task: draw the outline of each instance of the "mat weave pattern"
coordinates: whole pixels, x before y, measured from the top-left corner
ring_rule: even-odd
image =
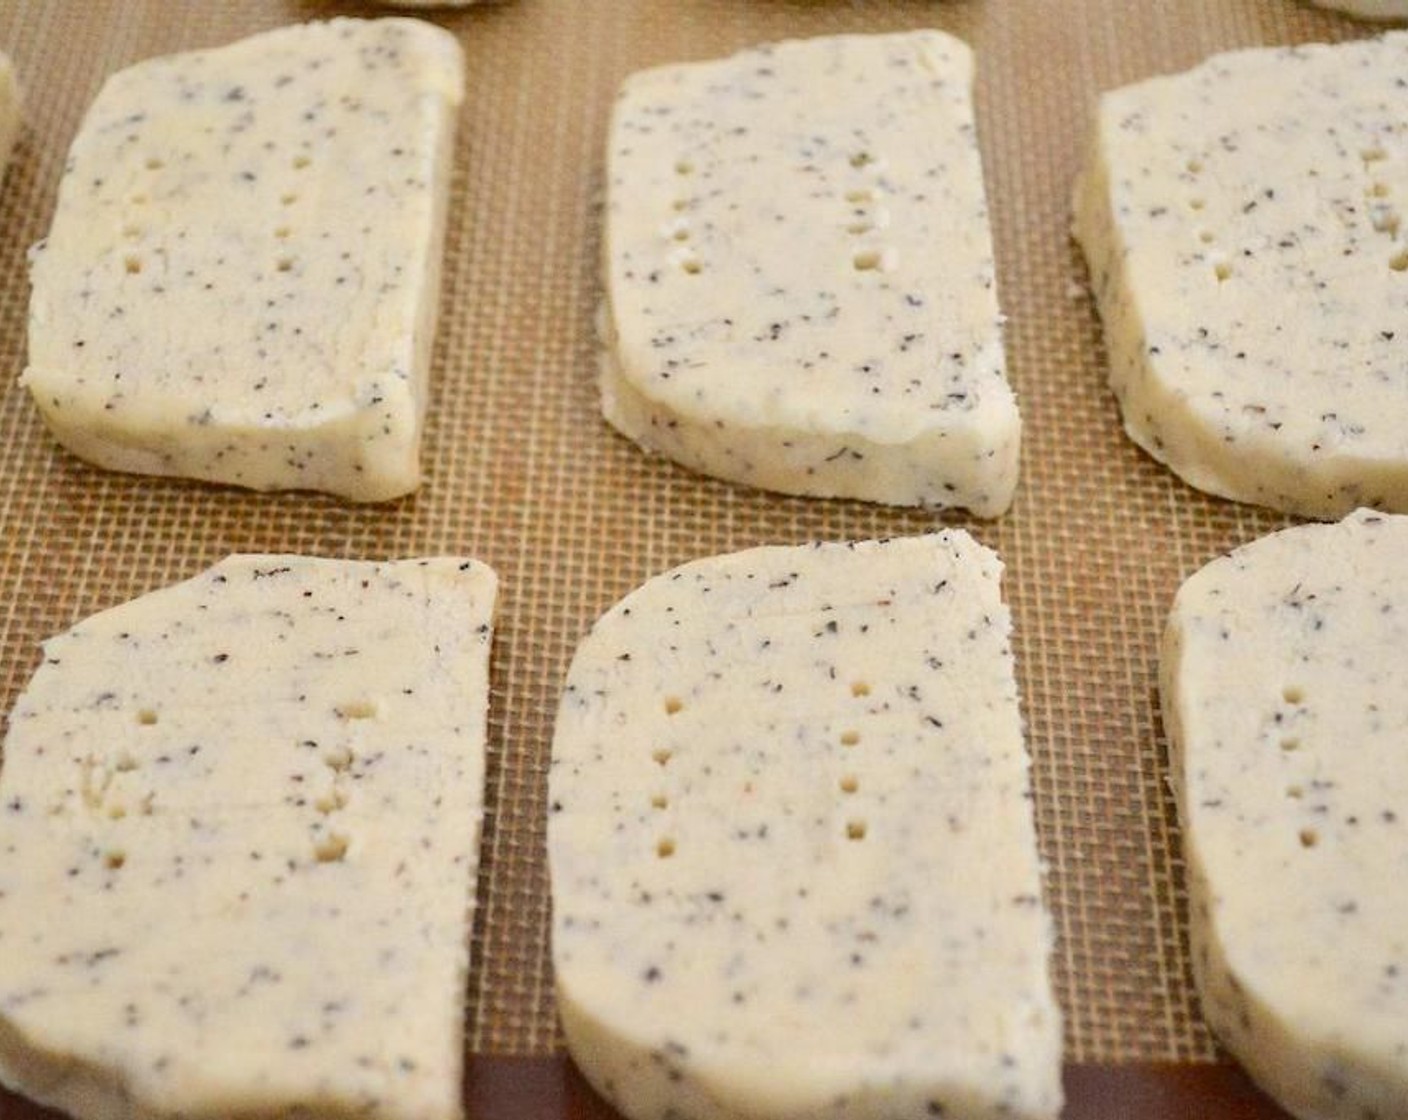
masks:
[[[0,707],[8,708],[38,662],[38,641],[89,613],[192,574],[233,550],[290,551],[358,559],[459,552],[483,558],[501,573],[504,596],[493,666],[488,805],[471,980],[469,1048],[478,1054],[541,1055],[559,1048],[547,948],[548,910],[543,838],[545,774],[556,701],[571,651],[594,617],[647,576],[694,557],[761,544],[916,533],[942,524],[966,526],[1004,556],[1034,773],[1036,811],[1059,938],[1055,967],[1071,1061],[1207,1060],[1215,1051],[1199,1017],[1187,965],[1185,898],[1155,685],[1157,636],[1178,581],[1217,553],[1285,524],[1285,518],[1194,493],[1121,436],[1083,266],[1067,236],[1070,190],[1097,90],[1184,66],[1222,48],[1367,36],[1374,29],[1291,0],[1185,0],[1172,4],[1079,0],[517,0],[431,16],[459,36],[468,57],[469,94],[461,121],[422,490],[392,506],[358,507],[315,495],[255,495],[201,484],[104,474],[56,448],[16,380],[25,362],[26,249],[46,231],[67,146],[89,101],[109,71],[155,53],[213,45],[280,24],[341,14],[386,15],[392,10],[310,0],[227,0],[207,5],[143,0],[8,0],[0,5],[0,42],[27,85],[27,126],[0,195]],[[997,522],[755,493],[648,460],[605,426],[596,410],[594,340],[603,144],[614,91],[627,72],[655,63],[717,56],[766,39],[929,26],[958,34],[977,50],[979,121],[996,241],[1010,371],[1025,420],[1022,481],[1014,508]]]

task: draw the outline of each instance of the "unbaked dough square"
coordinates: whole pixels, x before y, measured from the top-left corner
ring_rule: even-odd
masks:
[[[846,35],[765,45],[719,60],[662,67],[633,75],[622,87],[612,122],[608,158],[602,408],[609,422],[641,446],[702,473],[773,491],[913,506],[962,507],[992,518],[1009,508],[1017,482],[1021,419],[1006,375],[992,247],[972,101],[973,60],[966,44],[937,30],[883,35]]]
[[[1408,386],[1401,357],[1408,334],[1408,230],[1402,223],[1408,196],[1408,129],[1401,81],[1408,70],[1408,34],[1394,33],[1377,40],[1243,51],[1216,56],[1186,73],[1160,77],[1104,94],[1093,125],[1090,152],[1075,198],[1075,234],[1084,249],[1104,325],[1110,380],[1129,437],[1195,487],[1221,496],[1312,517],[1339,517],[1359,506],[1408,511]]]
[[[95,99],[71,148],[49,237],[33,254],[28,366],[22,379],[55,437],[73,453],[102,467],[148,474],[181,476],[253,488],[322,490],[356,501],[387,501],[417,488],[457,107],[463,96],[463,55],[454,36],[430,24],[410,19],[336,20],[280,28],[213,49],[151,59],[112,75]]]

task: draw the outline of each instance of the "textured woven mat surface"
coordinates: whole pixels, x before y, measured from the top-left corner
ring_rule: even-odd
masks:
[[[1214,1053],[1191,992],[1177,836],[1155,695],[1156,637],[1179,579],[1219,552],[1286,523],[1277,516],[1205,497],[1184,486],[1124,440],[1105,381],[1099,328],[1067,230],[1070,188],[1096,90],[1187,65],[1220,48],[1365,36],[1374,29],[1288,0],[1183,0],[1175,5],[1102,0],[524,0],[432,17],[459,35],[468,56],[469,94],[461,122],[422,491],[392,506],[367,508],[309,495],[260,496],[209,486],[101,473],[57,450],[15,380],[25,363],[26,248],[45,233],[67,144],[105,74],[151,54],[219,43],[278,24],[339,14],[390,14],[388,10],[302,0],[244,0],[174,5],[145,0],[8,0],[0,4],[0,40],[27,86],[27,126],[0,195],[0,701],[7,709],[37,663],[37,642],[91,612],[191,574],[235,549],[373,558],[434,553],[472,553],[499,569],[504,591],[493,673],[489,802],[471,978],[471,1050],[483,1054],[550,1054],[558,1045],[547,956],[548,907],[543,845],[545,767],[558,691],[574,644],[598,612],[650,574],[693,557],[760,544],[912,533],[943,523],[967,526],[1004,555],[1034,770],[1038,822],[1060,942],[1055,964],[1071,1060],[1205,1059]],[[927,26],[958,33],[978,51],[980,126],[997,247],[1010,370],[1025,418],[1023,477],[1015,508],[996,523],[749,492],[646,459],[605,427],[596,410],[593,346],[601,159],[610,104],[619,79],[642,65],[718,55],[769,38]]]

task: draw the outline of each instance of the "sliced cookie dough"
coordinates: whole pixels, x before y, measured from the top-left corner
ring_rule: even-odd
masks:
[[[483,794],[489,650],[496,580],[483,564],[450,558],[379,563],[249,555],[230,557],[201,575],[92,616],[44,644],[44,659],[11,715],[0,778],[0,1083],[83,1120],[257,1116],[454,1120],[461,1116],[465,996]]]
[[[356,501],[390,500],[417,488],[457,109],[463,95],[462,51],[451,34],[420,20],[337,20],[281,28],[213,49],[147,60],[111,76],[91,106],[70,151],[49,236],[33,253],[28,366],[21,379],[56,438],[79,457],[114,470],[188,477],[258,489],[320,489]]]
[[[605,613],[580,645],[568,675],[553,742],[548,833],[558,1003],[569,1049],[587,1078],[631,1120],[905,1116],[1053,1118],[1061,1106],[1061,1020],[1047,973],[1053,931],[1045,908],[1009,631],[997,557],[960,530],[885,542],[763,548],[697,561],[652,579]]]
[[[1075,234],[1084,249],[1104,325],[1110,378],[1128,436],[1190,484],[1217,495],[1307,516],[1334,518],[1361,506],[1408,511],[1408,382],[1403,375],[1403,349],[1408,337],[1408,232],[1401,223],[1408,196],[1408,125],[1403,114],[1403,74],[1408,71],[1408,34],[1395,33],[1373,41],[1243,51],[1217,56],[1186,73],[1158,78],[1104,94],[1094,123],[1089,159],[1075,197]]]
[[[992,248],[971,94],[973,61],[967,45],[940,32],[840,36],[771,44],[716,61],[669,66],[632,75],[619,95],[609,136],[601,406],[608,421],[638,444],[704,474],[774,491],[913,506],[964,507],[990,518],[1007,510],[1017,484],[1020,420],[1005,370]]]
[[[1176,596],[1165,636],[1161,668],[1164,717],[1184,838],[1194,966],[1204,1017],[1224,1043],[1282,1106],[1302,1120],[1359,1120],[1402,1116],[1408,1093],[1408,654],[1408,517],[1358,511],[1340,523],[1296,527],[1259,539],[1209,564],[1186,581]]]

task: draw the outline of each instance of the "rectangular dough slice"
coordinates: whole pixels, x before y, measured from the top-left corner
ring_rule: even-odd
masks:
[[[253,488],[323,490],[360,502],[395,498],[417,487],[456,114],[463,95],[463,59],[456,39],[436,26],[410,19],[337,20],[279,28],[223,47],[148,60],[111,76],[94,101],[72,146],[50,234],[33,256],[28,365],[22,380],[57,439],[78,456],[110,469],[195,478]]]
[[[1408,517],[1359,511],[1338,524],[1299,526],[1259,539],[1205,566],[1180,587],[1168,622],[1161,666],[1163,703],[1188,870],[1194,970],[1204,1015],[1219,1037],[1280,1104],[1301,1120],[1359,1120],[1402,1116],[1408,1097],[1408,639]]]
[[[375,563],[247,554],[229,558],[195,578],[94,615],[45,643],[44,660],[12,712],[0,778],[0,1083],[84,1120],[277,1116],[455,1120],[461,1116],[464,1009],[483,793],[489,650],[497,580],[482,563],[448,558]]]
[[[1408,69],[1408,32],[1373,40],[1243,51],[1215,56],[1186,73],[1164,76],[1103,94],[1093,127],[1090,153],[1075,199],[1075,234],[1085,251],[1104,326],[1110,380],[1129,437],[1193,486],[1217,495],[1313,517],[1341,517],[1360,505],[1408,512],[1408,383],[1402,375],[1402,349],[1408,333],[1408,231],[1401,223],[1408,190],[1408,135],[1401,84]]]
[[[881,35],[848,35],[767,45],[718,61],[668,66],[635,74],[620,91],[609,138],[602,407],[608,421],[641,446],[703,473],[772,491],[934,507],[959,506],[992,518],[1008,509],[1017,481],[1020,420],[1005,371],[992,247],[971,95],[973,63],[968,46],[938,31]]]
[[[828,1117],[1054,1118],[1061,1104],[1061,1020],[1047,974],[1053,932],[1045,910],[1006,608],[999,596],[1000,562],[964,532],[887,541],[762,548],[693,562],[650,580],[603,615],[577,649],[558,714],[551,765],[548,835],[558,1002],[570,1052],[588,1079],[631,1120]]]

